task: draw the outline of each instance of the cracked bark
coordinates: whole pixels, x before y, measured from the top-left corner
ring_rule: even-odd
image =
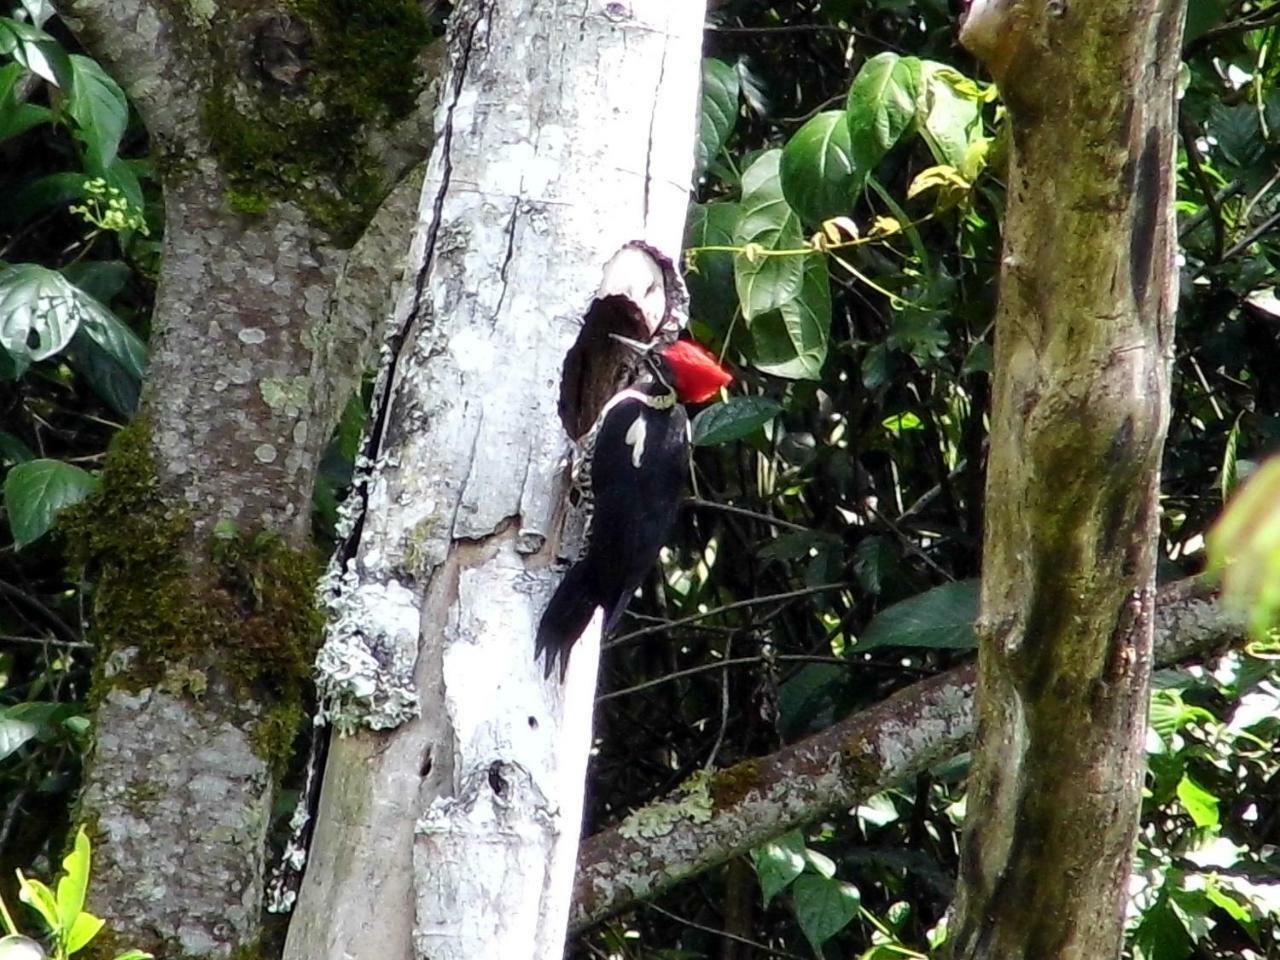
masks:
[[[210,7],[210,21],[196,21],[195,8],[143,0],[65,0],[56,6],[78,38],[124,87],[148,127],[166,200],[164,253],[153,318],[150,364],[142,401],[163,500],[190,519],[193,596],[202,588],[206,542],[215,523],[227,518],[246,531],[272,530],[294,547],[308,542],[311,496],[318,460],[346,399],[357,386],[390,301],[404,239],[415,213],[402,190],[389,196],[369,233],[351,250],[342,248],[295,204],[275,202],[260,216],[237,215],[226,203],[227,176],[203,127],[202,103],[225,56],[250,63],[252,36],[237,25],[256,13]],[[255,724],[273,704],[269,691],[249,699],[227,682],[222,666],[230,651],[209,650],[199,664],[211,684],[202,698],[156,686],[121,685],[132,652],[114,651],[94,723],[96,743],[86,766],[79,816],[94,823],[104,839],[96,845],[92,906],[130,944],[162,954],[221,955],[256,942],[260,927],[265,832],[276,787],[250,736]],[[383,129],[366,129],[376,161],[387,174],[401,174],[430,147],[411,117]]]
[[[1172,330],[1177,294],[1173,200],[1175,83],[1184,15],[1183,0],[1147,0],[1121,5],[1094,0],[978,0],[969,9],[960,37],[996,78],[1010,113],[1011,156],[996,340],[981,605],[976,743],[948,956],[965,960],[1102,960],[1119,955],[1145,758],[1143,750],[1151,651],[1160,456],[1167,427]]]
[[[880,704],[842,720],[830,728],[778,752],[717,771],[711,786],[711,819],[676,817],[664,829],[645,834],[619,824],[584,840],[578,864],[570,926],[576,933],[641,901],[650,900],[683,881],[736,857],[791,829],[853,806],[967,749],[973,733],[975,665],[969,665],[906,688]],[[1155,656],[1158,663],[1167,665],[1244,641],[1245,618],[1219,608],[1207,583],[1191,579],[1161,589],[1155,613]],[[630,824],[656,820],[648,806],[627,820]]]
[[[561,956],[577,842],[599,637],[579,643],[565,686],[544,680],[532,656],[535,624],[556,577],[551,564],[559,547],[566,441],[557,406],[561,366],[612,255],[629,240],[644,240],[670,255],[678,251],[688,195],[698,80],[702,4],[549,0],[473,1],[457,4],[449,20],[451,65],[410,257],[414,276],[396,313],[396,359],[348,588],[356,593],[372,584],[410,592],[419,608],[421,628],[412,680],[422,715],[386,732],[364,730],[333,742],[326,768],[315,838],[284,955],[295,960]],[[391,625],[368,623],[364,632],[384,637]]]

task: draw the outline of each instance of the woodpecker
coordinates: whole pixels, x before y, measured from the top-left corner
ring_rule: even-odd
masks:
[[[706,402],[733,379],[710,352],[696,343],[682,340],[653,346],[613,335],[615,339],[644,354],[644,372],[610,399],[581,443],[572,478],[587,514],[585,554],[569,569],[542,616],[536,637],[535,658],[545,655],[545,676],[550,677],[557,664],[563,681],[572,647],[599,608],[604,611],[603,633],[607,634],[615,625],[656,559],[674,523],[688,465],[688,418],[682,404]]]

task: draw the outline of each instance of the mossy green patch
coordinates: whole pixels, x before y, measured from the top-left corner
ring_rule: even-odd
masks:
[[[248,214],[261,213],[277,200],[295,201],[340,244],[351,244],[362,231],[388,189],[364,140],[369,127],[388,125],[412,112],[425,79],[418,68],[418,55],[432,38],[432,29],[417,0],[289,0],[290,14],[306,25],[307,41],[297,52],[302,66],[297,82],[286,89],[265,79],[252,91],[227,69],[212,85],[204,103],[204,122],[231,185],[227,198],[233,209]],[[218,61],[231,65],[240,61],[229,53]]]
[[[721,809],[738,803],[752,790],[758,788],[763,764],[759,760],[751,759],[717,771],[712,775],[709,789],[712,800],[716,809]]]
[[[100,657],[91,697],[97,701],[113,686],[136,690],[149,685],[199,698],[214,674],[229,681],[242,697],[264,705],[253,732],[254,744],[277,775],[283,771],[302,712],[303,693],[324,623],[313,596],[320,565],[317,555],[288,547],[275,533],[244,534],[222,524],[208,543],[197,542],[187,509],[172,506],[160,493],[146,421],[140,418],[116,436],[109,451],[100,488],[89,500],[60,514],[60,526],[67,533],[72,566],[97,578],[93,593],[93,630]],[[115,651],[137,649],[129,665],[110,677],[106,668]]]

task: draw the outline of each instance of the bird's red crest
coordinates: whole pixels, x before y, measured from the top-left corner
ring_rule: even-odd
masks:
[[[661,354],[671,370],[674,381],[673,386],[682,402],[699,403],[710,399],[718,390],[732,382],[733,377],[718,361],[714,354],[697,343],[685,340],[679,340],[662,349]]]

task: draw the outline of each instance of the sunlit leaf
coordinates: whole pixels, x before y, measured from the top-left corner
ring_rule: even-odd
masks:
[[[769,398],[758,396],[730,397],[726,402],[714,404],[701,411],[695,418],[692,425],[692,443],[698,446],[716,446],[746,437],[771,420],[781,411],[781,405]]]
[[[852,161],[855,169],[870,172],[915,122],[921,83],[921,61],[913,57],[903,57],[891,52],[883,52],[866,61],[853,81],[846,102],[846,118],[849,126]]]
[[[114,161],[128,122],[128,104],[124,93],[117,83],[91,58],[74,54],[70,58],[72,78],[65,109],[77,124],[77,136],[86,146],[88,164],[93,172],[103,173]]]
[[[83,908],[89,878],[91,853],[89,840],[83,826],[77,830],[72,849],[64,858],[62,862],[63,874],[57,882],[56,897],[61,927],[65,931],[71,931]]]
[[[805,864],[805,842],[799,830],[793,830],[752,850],[751,857],[758,876],[764,905],[768,906],[773,897],[784,889],[803,872]]]
[[[783,149],[779,170],[783,193],[788,203],[806,223],[818,224],[830,218],[847,215],[852,208],[856,195],[861,188],[863,178],[853,164],[848,123],[843,111],[826,111],[814,116],[794,134]]]
[[[751,244],[766,252],[800,249],[804,242],[799,219],[784,199],[779,178],[780,150],[770,150],[761,155],[744,173],[740,218],[734,233],[735,244]],[[792,300],[799,294],[804,278],[804,257],[799,255],[765,256],[754,258],[740,255],[735,258],[735,282],[744,317],[749,321]]]
[[[751,360],[756,368],[773,375],[792,379],[819,380],[827,356],[831,317],[831,297],[826,258],[815,255],[806,258],[799,295],[776,310],[758,317],[750,325],[753,350]]]
[[[794,880],[791,889],[792,905],[801,929],[815,950],[820,949],[822,944],[841,931],[857,914],[860,903],[860,894],[856,887],[828,877],[807,873]]]
[[[695,179],[701,176],[721,149],[732,131],[737,116],[739,97],[739,84],[738,73],[734,66],[717,59],[707,58],[702,61],[702,74],[700,122],[699,134],[695,151]]]

